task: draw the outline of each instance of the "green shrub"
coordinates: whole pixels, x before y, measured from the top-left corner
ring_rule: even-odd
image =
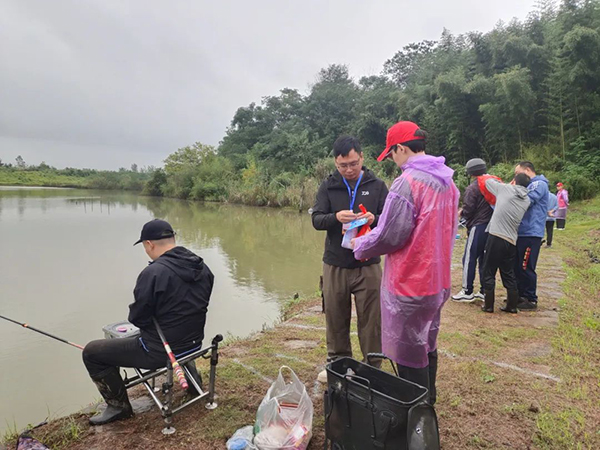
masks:
[[[568,165],[562,173],[562,177],[557,180],[563,183],[569,192],[570,200],[574,200],[589,199],[596,195],[600,187],[598,181],[594,181],[590,172],[575,165]],[[554,188],[555,183],[550,187]]]

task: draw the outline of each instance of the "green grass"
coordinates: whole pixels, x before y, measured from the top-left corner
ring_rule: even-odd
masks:
[[[21,186],[33,186],[56,187],[71,187],[84,188],[88,186],[85,179],[86,178],[62,175],[49,172],[48,173],[35,171],[30,172],[24,171],[10,171],[0,170],[0,185]]]
[[[563,241],[563,256],[567,277],[563,285],[564,295],[560,302],[561,311],[559,325],[553,343],[554,368],[563,381],[556,386],[557,393],[565,397],[571,405],[566,408],[557,408],[550,404],[545,405],[536,422],[538,428],[535,439],[536,444],[543,449],[583,449],[600,448],[600,423],[597,411],[600,404],[600,334],[598,330],[600,323],[600,264],[592,262],[590,254],[600,255],[600,196],[592,200],[578,203],[569,212],[566,230],[560,236]]]

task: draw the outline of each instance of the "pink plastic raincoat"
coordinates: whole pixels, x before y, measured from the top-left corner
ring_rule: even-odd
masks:
[[[372,232],[355,240],[354,255],[358,260],[386,254],[381,290],[382,340],[382,352],[396,362],[407,367],[422,368],[428,365],[428,353],[436,350],[440,321],[441,308],[449,296],[451,285],[451,257],[457,229],[459,192],[452,180],[453,170],[446,166],[444,158],[426,155],[412,157],[402,166],[403,174],[394,181],[390,190],[377,226]]]
[[[557,194],[558,205],[558,209],[556,212],[554,217],[558,219],[566,219],[567,213],[567,209],[569,204],[568,191],[563,188]]]

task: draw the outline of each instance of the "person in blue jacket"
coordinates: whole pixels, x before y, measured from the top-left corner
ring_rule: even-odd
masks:
[[[515,271],[520,299],[517,309],[528,310],[537,310],[538,297],[536,292],[537,284],[536,266],[545,230],[546,220],[548,212],[548,196],[549,192],[548,181],[544,175],[537,175],[533,163],[524,160],[515,167],[515,174],[524,173],[532,179],[528,187],[528,196],[531,202],[528,210],[525,214],[518,231],[517,250],[517,257]]]

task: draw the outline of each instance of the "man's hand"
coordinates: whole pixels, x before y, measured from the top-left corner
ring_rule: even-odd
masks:
[[[359,216],[350,210],[343,210],[336,213],[336,218],[341,224],[349,223],[355,220]]]
[[[369,226],[374,222],[375,218],[374,214],[369,212],[368,212],[364,214],[361,214],[356,218],[359,219],[367,218],[368,222],[367,223]]]

